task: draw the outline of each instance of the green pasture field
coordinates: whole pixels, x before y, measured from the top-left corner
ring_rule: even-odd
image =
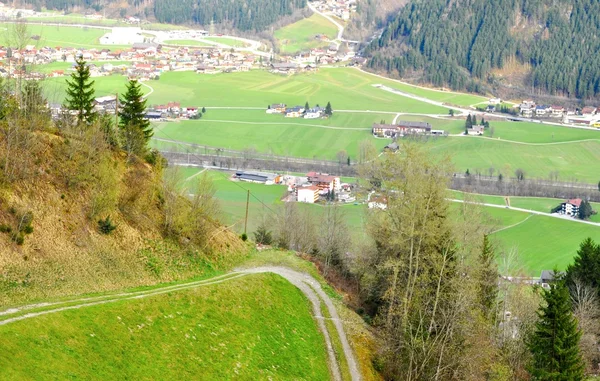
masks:
[[[600,240],[600,227],[551,217],[532,215],[528,213],[509,209],[481,206],[485,218],[481,222],[495,232],[491,235],[499,246],[499,253],[516,250],[517,255],[510,269],[506,269],[512,275],[537,276],[542,269],[551,269],[555,264],[563,270],[570,263],[581,241],[588,237]],[[225,224],[235,224],[233,229],[241,233],[243,229],[243,221],[245,214],[246,192],[248,188],[255,197],[251,197],[249,205],[248,231],[251,236],[263,219],[272,219],[272,215],[282,204],[279,200],[285,192],[285,186],[256,184],[244,182],[234,182],[229,179],[230,175],[225,172],[207,171],[217,190],[216,196],[219,200],[224,214]],[[369,211],[364,204],[355,205],[349,204],[340,205],[353,236],[359,238],[365,236],[365,228]],[[550,199],[522,198],[511,198],[511,206],[534,210],[553,203]],[[306,204],[300,203],[299,208],[314,214],[315,218],[319,218],[325,210],[325,206],[318,204]],[[482,196],[480,200],[487,203],[504,205],[503,197],[498,196]],[[187,178],[200,172],[198,168],[180,168],[182,175]],[[463,204],[451,202],[450,210],[453,215],[458,215]],[[459,192],[449,191],[449,197],[462,199],[463,195]],[[268,205],[263,206],[256,198]]]
[[[541,144],[594,140],[600,142],[600,130],[592,130],[577,128],[564,127],[552,125],[527,122],[490,121],[490,126],[494,127],[493,139],[522,142],[524,143]],[[490,129],[485,131],[484,136],[490,136]]]
[[[315,39],[315,35],[326,35],[329,39],[333,39],[337,36],[338,30],[330,21],[318,14],[314,14],[311,16],[276,30],[274,34],[279,42],[280,51],[283,53],[292,53],[319,47],[328,46],[329,42]]]
[[[457,171],[462,172],[468,170],[473,173],[478,170],[485,175],[491,167],[505,176],[514,176],[515,169],[524,169],[526,178],[547,178],[550,172],[558,171],[560,179],[564,181],[574,180],[591,183],[597,183],[600,178],[600,166],[594,164],[600,162],[600,141],[566,142],[559,144],[544,144],[534,145],[472,137],[463,136],[432,139],[423,144],[435,155],[450,155]],[[575,131],[571,133],[579,134]]]
[[[207,47],[212,46],[211,44],[203,43],[202,41],[192,40],[165,40],[164,42],[167,44],[177,45],[190,46]]]
[[[127,300],[55,313],[0,326],[0,340],[4,349],[0,352],[0,378],[14,380],[55,378],[60,379],[164,379],[197,378],[199,374],[206,379],[326,379],[330,378],[324,340],[311,314],[309,302],[297,288],[284,279],[274,274],[257,274],[202,287],[139,299]]]
[[[371,86],[373,82],[365,74],[348,68],[336,69],[323,68],[316,73],[305,73],[289,76],[277,75],[261,70],[237,73],[223,73],[212,75],[202,75],[191,72],[167,72],[162,74],[160,80],[148,82],[155,90],[149,98],[149,104],[162,104],[177,100],[183,105],[194,105],[210,107],[260,107],[266,109],[269,104],[284,103],[288,105],[304,105],[307,101],[312,105],[319,104],[324,107],[329,100],[334,110],[353,110],[420,113],[429,114],[447,114],[447,109],[390,93],[383,92]],[[104,77],[96,78],[96,86],[101,89],[108,89],[111,84],[103,84]],[[113,93],[119,89],[111,89]]]
[[[510,196],[509,198],[511,207],[532,210],[542,212],[550,213],[552,209],[560,205],[564,201],[563,199],[536,197],[526,197]],[[473,194],[469,194],[469,197],[475,201],[490,204],[501,205],[505,205],[505,196]],[[594,210],[598,211],[599,213],[591,217],[589,221],[596,222],[600,222],[600,203],[591,202],[591,204]],[[449,190],[451,197],[461,200],[465,198],[465,193],[458,191]]]
[[[224,37],[213,36],[209,37],[203,37],[203,40],[211,41],[230,46],[231,47],[244,47],[248,46],[248,44],[242,41],[232,38]]]
[[[521,264],[526,275],[539,276],[541,270],[552,270],[555,266],[563,270],[572,262],[581,242],[586,238],[590,237],[598,241],[600,237],[600,227],[567,220],[543,216],[533,215],[519,225],[495,232],[492,236],[502,242],[505,250],[516,249],[518,254],[517,264]]]
[[[89,27],[59,26],[48,26],[36,24],[28,24],[28,33],[32,36],[36,35],[40,36],[40,41],[30,40],[29,44],[41,47],[43,46],[85,48],[89,49],[93,48],[102,49],[106,48],[113,50],[130,48],[130,46],[104,45],[99,44],[99,39],[110,30],[100,29]],[[0,45],[10,45],[11,41],[11,31],[13,27],[11,23],[0,23],[0,28],[5,28],[8,30],[0,33]]]
[[[237,73],[224,73],[212,75],[201,75],[191,72],[164,72],[159,81],[151,82],[156,91],[148,99],[153,103],[164,103],[176,100],[184,104],[211,106],[252,107],[266,107],[270,104],[283,103],[290,105],[304,105],[307,100],[312,105],[318,103],[324,106],[329,100],[334,110],[338,109],[404,112],[432,114],[447,114],[447,109],[379,90],[370,84],[377,83],[366,74],[348,68],[334,69],[322,68],[316,73],[304,73],[288,76],[274,74],[260,70]]]
[[[412,85],[407,83],[390,79],[379,77],[375,75],[355,68],[354,70],[361,72],[375,83],[385,85],[394,89],[432,100],[446,103],[454,105],[467,107],[478,103],[487,102],[488,99],[479,95],[465,93],[461,93],[443,90],[429,89],[429,88]],[[378,90],[382,92],[388,92],[383,90]]]
[[[370,131],[355,129],[341,130],[331,129],[320,126],[273,124],[248,124],[237,122],[194,121],[172,122],[154,124],[154,137],[182,141],[215,147],[237,150],[243,150],[247,148],[253,148],[260,152],[267,152],[287,156],[335,160],[337,151],[345,150],[353,161],[357,159],[359,150],[359,141],[372,138]],[[385,139],[374,139],[375,144],[379,150],[390,142]],[[154,142],[155,146],[160,146],[161,142]],[[206,113],[208,119],[210,110]]]

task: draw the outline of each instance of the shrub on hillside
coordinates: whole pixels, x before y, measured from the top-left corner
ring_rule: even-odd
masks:
[[[3,233],[11,233],[12,231],[12,227],[10,225],[6,224],[0,224],[0,232]]]
[[[260,225],[254,234],[256,243],[266,245],[271,245],[273,240],[272,238],[272,234],[264,225]]]
[[[107,235],[109,234],[116,229],[116,224],[115,226],[108,215],[105,219],[100,219],[98,222],[99,231],[103,234]]]

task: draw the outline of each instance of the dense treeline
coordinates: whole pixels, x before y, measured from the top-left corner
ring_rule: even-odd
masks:
[[[292,14],[295,9],[303,8],[306,4],[306,0],[249,0],[245,1],[237,0],[156,0],[154,4],[154,14],[158,21],[169,23],[194,23],[202,25],[209,25],[213,23],[230,23],[239,30],[248,30],[261,31],[266,29],[271,24],[277,21],[279,17]]]
[[[447,84],[456,89],[481,90],[478,84],[492,79],[489,75],[492,69],[504,67],[507,62],[514,59],[532,66],[531,84],[536,88],[554,94],[561,93],[572,97],[589,98],[600,94],[600,63],[595,58],[600,50],[600,41],[596,38],[600,25],[600,3],[595,0],[556,1],[552,2],[539,0],[462,0],[450,3],[443,0],[426,0],[414,2],[402,9],[395,19],[388,24],[381,37],[370,45],[367,50],[371,57],[370,66],[376,69],[382,69],[402,75],[414,70],[424,70],[424,80],[439,86]]]
[[[207,26],[212,23],[219,24],[231,24],[234,28],[245,31],[264,31],[272,24],[278,21],[281,17],[290,15],[297,9],[306,7],[306,0],[155,0],[152,9],[157,20],[164,23],[182,24],[193,23]],[[42,7],[59,10],[71,10],[77,7],[91,8],[97,11],[103,8],[105,3],[98,0],[24,0],[24,4],[30,4],[38,9]],[[128,5],[137,7],[143,2],[139,0],[127,0]]]

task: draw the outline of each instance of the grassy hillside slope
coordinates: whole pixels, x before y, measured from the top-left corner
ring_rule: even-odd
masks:
[[[53,314],[0,327],[0,342],[4,343],[0,356],[0,378],[13,380],[46,378],[48,374],[59,379],[75,378],[88,379],[233,379],[328,379],[329,375],[324,341],[311,315],[309,303],[299,290],[279,276],[269,274],[248,276],[196,289],[155,296],[146,299],[120,302]]]
[[[59,132],[50,128],[43,130],[17,130],[19,140],[0,139],[0,153],[4,159],[0,177],[0,224],[4,232],[0,234],[0,305],[8,305],[59,296],[119,289],[194,277],[229,267],[241,257],[246,248],[234,234],[221,228],[217,220],[212,218],[190,229],[186,210],[190,210],[187,201],[174,195],[162,179],[162,169],[137,158],[128,164],[124,153],[115,151],[104,144],[101,131],[91,127],[86,131],[63,129]],[[109,217],[117,228],[110,234],[102,234],[97,221]],[[193,230],[205,225],[205,234]],[[29,233],[23,228],[29,224]]]

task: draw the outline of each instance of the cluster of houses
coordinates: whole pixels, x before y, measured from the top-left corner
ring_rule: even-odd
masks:
[[[600,111],[598,107],[592,106],[583,107],[582,109],[568,108],[561,106],[538,105],[533,100],[524,100],[519,106],[520,114],[525,117],[532,118],[552,118],[561,119],[566,123],[571,123],[597,126],[595,127],[600,127]]]
[[[278,184],[287,185],[289,194],[286,200],[308,203],[316,203],[322,200],[334,198],[339,202],[350,203],[357,199],[351,195],[352,185],[341,182],[340,177],[316,172],[310,172],[303,176],[292,176],[273,173],[253,171],[236,171],[233,177],[235,180],[244,181],[269,185],[274,184]]]
[[[285,117],[292,118],[316,119],[319,118],[326,117],[325,112],[325,108],[318,106],[306,109],[302,106],[287,107],[287,104],[273,104],[267,107],[266,113],[271,114],[283,114]]]
[[[160,44],[144,42],[132,43],[131,49],[86,49],[67,47],[38,47],[30,45],[21,50],[12,49],[0,45],[0,75],[4,77],[20,75],[20,67],[16,63],[31,65],[40,65],[56,62],[74,63],[77,57],[81,56],[86,61],[107,62],[101,65],[90,64],[90,72],[92,76],[109,75],[116,72],[143,79],[152,79],[160,76],[165,71],[193,71],[199,73],[210,73],[240,71],[246,71],[259,66],[258,57],[246,52],[232,52],[228,49],[216,48],[190,48],[182,47],[174,49],[164,49]],[[40,79],[46,76],[57,77],[69,74],[62,70],[56,70],[47,74],[35,73],[35,66],[32,71],[25,74],[33,79]],[[130,65],[115,65],[110,61],[126,61]]]
[[[195,107],[182,107],[179,102],[170,102],[165,105],[153,105],[149,107],[146,111],[146,118],[151,120],[166,119],[192,119],[197,118],[198,114],[202,112],[201,108]]]
[[[329,13],[334,15],[345,21],[349,20],[352,13],[356,12],[357,8],[357,0],[321,0],[317,1],[312,1],[312,3],[318,11]]]
[[[326,65],[336,63],[353,59],[356,55],[355,51],[350,49],[344,52],[340,52],[338,44],[331,42],[327,48],[315,48],[308,50],[298,52],[294,57],[294,61],[304,63]],[[323,35],[316,35],[314,39],[323,40]]]
[[[395,124],[382,124],[374,123],[372,126],[372,133],[374,137],[381,138],[388,138],[395,139],[412,135],[446,135],[445,130],[433,130],[431,124],[426,122],[404,121],[400,121]]]

